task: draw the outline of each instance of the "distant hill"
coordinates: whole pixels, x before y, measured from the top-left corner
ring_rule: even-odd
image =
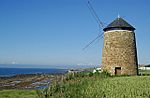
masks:
[[[144,66],[146,67],[150,67],[150,64],[146,65]]]
[[[150,64],[147,65],[143,64],[139,64],[139,67],[150,67]]]

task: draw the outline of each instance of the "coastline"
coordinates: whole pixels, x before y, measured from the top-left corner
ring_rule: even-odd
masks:
[[[41,74],[20,74],[12,76],[6,77],[0,77],[0,90],[16,89],[22,89],[35,90],[47,88],[48,86],[51,82],[51,81],[55,80],[56,77],[60,77],[64,75],[65,73],[64,74],[60,73],[53,74],[41,73],[43,74],[39,73]]]
[[[89,69],[67,69],[69,70],[65,69],[51,69],[53,70],[48,69],[49,71],[49,73],[45,72],[41,73],[35,73],[37,72],[30,74],[30,72],[27,74],[18,74],[14,75],[2,76],[1,74],[0,81],[0,90],[4,90],[17,89],[35,90],[47,88],[50,84],[53,81],[57,79],[59,79],[60,80],[63,75],[64,77],[64,74],[69,73],[85,72],[87,72],[91,71],[91,68],[87,68]]]

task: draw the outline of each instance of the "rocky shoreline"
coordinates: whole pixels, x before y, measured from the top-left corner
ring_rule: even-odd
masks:
[[[48,86],[51,82],[52,81],[57,77],[60,77],[64,74],[18,74],[18,75],[7,77],[0,77],[0,90],[9,89],[40,89],[47,88]]]

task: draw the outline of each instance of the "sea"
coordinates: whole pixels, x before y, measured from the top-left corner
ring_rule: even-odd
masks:
[[[67,69],[59,69],[55,68],[57,69],[53,68],[0,68],[0,77],[8,77],[13,76],[19,74],[63,74],[67,72]]]
[[[69,68],[70,69],[74,69],[87,68],[96,67],[96,66],[80,65],[81,66],[77,65],[39,65],[23,64],[0,64],[0,77],[6,77],[13,76],[19,74],[38,74],[39,72],[39,74],[43,73],[41,74],[45,73],[48,74],[46,73],[53,74],[63,74],[67,72]]]

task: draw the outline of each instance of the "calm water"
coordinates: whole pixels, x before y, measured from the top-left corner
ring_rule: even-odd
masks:
[[[44,68],[0,68],[0,77],[5,76],[11,76],[19,74],[29,74],[44,73],[58,74],[62,74],[66,72],[68,70],[62,69],[58,69]]]

